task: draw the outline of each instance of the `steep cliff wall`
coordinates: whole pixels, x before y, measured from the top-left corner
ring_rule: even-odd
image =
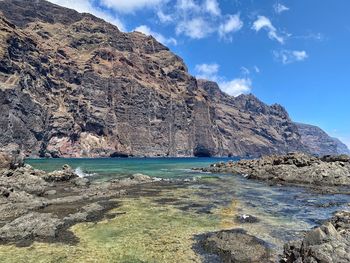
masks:
[[[310,152],[317,155],[329,155],[346,154],[350,154],[350,152],[346,145],[344,144],[338,139],[330,137],[325,131],[316,126],[306,124],[296,123],[298,129],[301,136],[301,140],[302,142],[308,150]]]
[[[278,105],[267,106],[252,95],[244,95],[234,98],[222,93],[215,83],[197,80],[189,74],[183,61],[155,39],[136,32],[124,33],[114,26],[89,14],[82,14],[52,4],[43,0],[2,0],[0,7],[1,16],[0,23],[0,146],[6,150],[20,149],[30,156],[70,157],[124,155],[147,156],[214,156],[240,155],[257,156],[263,154],[305,150],[296,127],[282,107]]]

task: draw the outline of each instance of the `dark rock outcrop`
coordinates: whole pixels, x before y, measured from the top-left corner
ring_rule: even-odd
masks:
[[[223,162],[214,164],[207,168],[200,169],[207,172],[241,174],[248,178],[263,180],[275,183],[286,184],[297,184],[315,187],[330,187],[335,186],[344,187],[349,190],[350,188],[350,159],[347,155],[333,156],[325,156],[320,158],[301,153],[289,153],[291,154],[279,156],[277,155],[265,156],[259,159],[249,160],[243,160],[236,162],[231,161],[226,163]]]
[[[273,258],[273,254],[265,242],[255,237],[248,234],[242,229],[235,229],[231,230],[226,230],[205,234],[201,238],[202,240],[200,241],[201,245],[207,253],[215,254],[219,256],[224,263],[243,263],[247,262],[256,263],[264,262],[266,263],[270,262],[274,262]]]
[[[280,263],[311,263],[315,262],[334,263],[346,263],[350,262],[350,212],[344,212],[339,212],[328,222],[308,232],[302,240],[295,241],[285,244],[284,253]]]
[[[299,132],[301,136],[301,140],[304,145],[310,153],[321,156],[324,155],[350,154],[350,151],[347,146],[338,139],[330,137],[327,133],[320,128],[316,126],[306,124],[296,123]]]
[[[290,119],[288,114],[284,108],[277,104],[269,106],[262,102],[253,95],[241,95],[236,98],[223,93],[215,82],[200,80],[198,82],[200,88],[205,91],[206,97],[211,107],[211,117],[214,121],[216,130],[220,144],[223,149],[223,155],[228,156],[257,156],[276,153],[286,153],[290,151],[307,151],[301,143],[297,127]]]

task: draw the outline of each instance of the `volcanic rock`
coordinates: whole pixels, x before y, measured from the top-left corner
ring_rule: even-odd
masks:
[[[226,230],[205,234],[202,241],[200,242],[206,252],[219,255],[223,263],[242,263],[249,262],[253,263],[270,262],[274,262],[271,251],[268,246],[265,242],[255,237],[248,234],[242,229],[235,229],[231,230]]]
[[[301,263],[311,263],[315,262],[334,263],[346,263],[350,262],[350,212],[342,211],[344,212],[339,212],[334,216],[330,222],[325,223],[321,226],[309,231],[302,240],[294,241],[285,245],[284,252],[281,262],[288,263],[292,263],[296,262]]]
[[[291,153],[287,155],[277,155],[265,156],[259,159],[249,160],[243,160],[236,162],[230,161],[226,163],[221,162],[200,170],[207,172],[240,174],[251,179],[256,179],[269,181],[277,183],[288,184],[298,184],[312,186],[343,186],[349,188],[350,186],[350,166],[349,157],[343,155],[337,156],[326,156],[321,158],[301,153]]]

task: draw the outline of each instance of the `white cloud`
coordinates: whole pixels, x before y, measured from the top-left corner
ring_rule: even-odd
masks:
[[[232,96],[238,96],[242,94],[245,94],[250,92],[252,88],[252,83],[251,79],[247,78],[237,78],[230,81],[223,81],[218,83],[218,86],[219,84],[221,90],[228,94]]]
[[[205,79],[210,80],[217,81],[217,74],[219,69],[219,65],[214,63],[215,64],[200,64],[195,66],[195,70],[197,73],[197,78],[201,79]]]
[[[254,69],[256,73],[260,73],[261,71],[259,67],[258,66],[254,66]]]
[[[135,28],[134,31],[137,31],[149,36],[150,35],[152,36],[158,41],[165,45],[171,44],[173,45],[177,45],[177,43],[176,39],[172,38],[167,38],[162,35],[162,34],[152,31],[149,27],[145,25],[142,25]]]
[[[222,38],[226,38],[227,34],[239,31],[243,26],[243,23],[240,18],[239,14],[235,14],[237,15],[229,15],[226,21],[219,26],[218,32],[220,37]]]
[[[252,80],[246,77],[242,78],[237,78],[228,81],[218,75],[219,69],[219,65],[215,63],[211,64],[202,64],[196,65],[195,70],[197,74],[196,77],[199,79],[204,79],[213,81],[217,82],[221,90],[226,93],[232,96],[236,96],[250,92],[252,88]]]
[[[201,39],[207,37],[213,30],[208,22],[201,17],[197,17],[187,21],[185,20],[179,23],[176,28],[176,35],[183,34],[193,39]]]
[[[206,0],[204,3],[204,9],[209,13],[215,16],[219,16],[221,15],[221,11],[218,3],[217,0]]]
[[[111,8],[119,12],[129,13],[143,8],[150,8],[155,7],[164,2],[164,0],[101,0],[101,4],[109,8]]]
[[[192,0],[177,0],[176,8],[185,11],[199,11],[200,9],[200,7]]]
[[[280,14],[286,11],[290,10],[291,9],[286,6],[280,3],[275,3],[273,7],[275,12],[278,14]]]
[[[73,9],[81,13],[83,13],[83,12],[92,14],[109,22],[117,26],[121,31],[125,31],[125,27],[123,23],[116,17],[112,16],[104,11],[97,8],[93,6],[91,1],[89,0],[73,0],[75,1],[69,0],[48,0],[51,2],[58,5]]]
[[[264,16],[258,16],[257,20],[253,23],[252,29],[258,32],[262,29],[263,29],[267,30],[269,38],[272,39],[276,40],[280,43],[283,44],[285,40],[284,39],[283,37],[278,35],[277,30],[272,24],[269,18],[268,18]]]
[[[173,17],[171,15],[167,14],[165,14],[162,10],[158,10],[157,13],[157,15],[161,23],[168,23],[173,21]]]
[[[273,53],[276,60],[281,62],[284,64],[289,64],[291,63],[303,61],[308,58],[308,55],[306,51],[302,50],[301,51],[295,50],[282,50],[280,51],[274,51]]]

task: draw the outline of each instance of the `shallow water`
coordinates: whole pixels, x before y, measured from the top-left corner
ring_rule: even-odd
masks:
[[[30,248],[17,248],[10,246],[0,246],[0,262],[201,262],[204,255],[199,255],[194,248],[196,236],[207,231],[235,228],[244,228],[250,233],[266,241],[273,247],[281,249],[284,242],[298,237],[306,230],[329,218],[333,212],[347,207],[350,197],[343,195],[319,195],[302,188],[269,186],[265,183],[248,180],[240,176],[207,174],[189,170],[193,167],[202,167],[223,159],[201,158],[156,158],[154,159],[77,159],[31,160],[27,162],[35,167],[49,171],[60,168],[65,162],[87,174],[98,174],[91,177],[96,180],[104,180],[140,172],[152,176],[166,178],[189,178],[189,182],[168,185],[160,184],[143,186],[133,190],[131,195],[119,201],[121,205],[109,212],[116,217],[99,222],[74,225],[71,229],[80,240],[78,246],[70,246],[62,244],[46,244],[34,243]],[[240,224],[235,221],[235,216],[245,214],[256,216],[261,221],[253,224]]]

